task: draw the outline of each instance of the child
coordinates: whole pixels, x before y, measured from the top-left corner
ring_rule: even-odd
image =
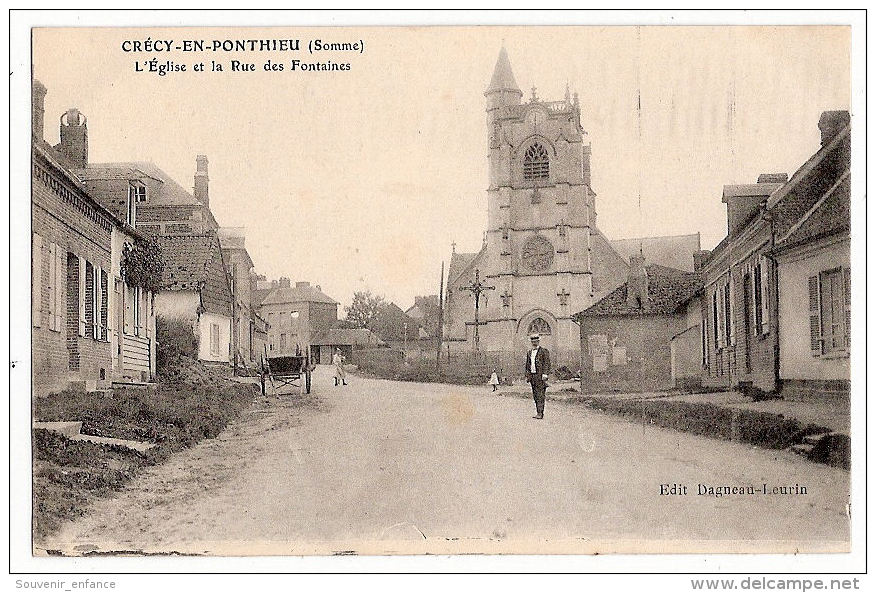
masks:
[[[499,380],[496,372],[494,371],[491,376],[489,382],[492,386],[492,390],[493,392],[497,391],[497,389],[499,385]]]

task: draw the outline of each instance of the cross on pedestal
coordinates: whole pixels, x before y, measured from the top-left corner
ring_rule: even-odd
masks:
[[[477,352],[479,348],[479,302],[482,293],[488,290],[495,290],[495,287],[486,285],[481,282],[479,276],[479,269],[476,269],[475,274],[475,279],[470,285],[458,287],[458,290],[463,291],[463,290],[471,292],[474,296],[475,302],[475,310],[474,323],[475,327],[474,332],[474,348]]]

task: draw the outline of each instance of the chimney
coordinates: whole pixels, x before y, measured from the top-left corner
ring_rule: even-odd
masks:
[[[60,117],[60,143],[59,148],[62,155],[72,162],[75,168],[85,168],[88,162],[88,146],[87,119],[77,108],[73,107]]]
[[[209,208],[208,173],[208,160],[206,155],[198,155],[196,158],[196,172],[194,178],[194,198],[207,208]]]
[[[758,177],[757,182],[758,184],[763,183],[786,183],[788,180],[788,173],[761,173]]]
[[[826,111],[821,114],[818,124],[821,134],[821,145],[823,146],[829,143],[850,121],[850,116],[848,111],[842,110],[837,110],[833,111]]]
[[[710,255],[711,251],[709,250],[701,250],[693,252],[694,271],[698,271],[702,269],[705,259]]]
[[[306,281],[299,281],[297,282],[296,283],[296,288],[308,288],[310,285],[310,283]]]
[[[648,279],[647,272],[645,268],[645,259],[642,254],[630,256],[630,266],[627,284],[627,305],[629,308],[642,309],[646,307],[648,302]]]
[[[286,277],[280,277],[279,282],[279,288],[290,288],[291,284],[290,278]]]
[[[32,83],[32,133],[39,140],[44,140],[44,131],[45,97],[47,93],[46,87],[38,80],[34,79]]]

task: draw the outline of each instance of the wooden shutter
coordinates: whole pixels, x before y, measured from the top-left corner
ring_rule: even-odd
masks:
[[[94,337],[93,331],[94,325],[94,317],[93,319],[94,307],[93,299],[94,295],[94,268],[91,263],[86,260],[85,273],[85,292],[86,298],[90,297],[92,301],[90,305],[85,307],[85,337]]]
[[[56,305],[57,292],[55,288],[55,283],[57,276],[56,268],[57,262],[56,254],[57,252],[55,242],[50,242],[48,251],[49,265],[49,271],[48,290],[49,294],[48,313],[48,326],[50,330],[54,331],[56,327],[56,322],[55,318],[56,312]]]
[[[86,261],[82,256],[78,256],[78,263],[78,324],[79,328],[78,331],[79,336],[86,336],[85,294],[86,280],[85,281],[86,265]]]
[[[809,302],[810,350],[813,356],[820,356],[822,352],[821,326],[819,276],[809,276],[808,282]]]
[[[727,281],[727,329],[728,333],[727,340],[731,346],[736,346],[736,325],[733,318],[733,312],[735,308],[733,305],[733,298],[736,292],[733,288],[733,276],[731,276]]]
[[[67,259],[66,250],[56,245],[56,264],[55,268],[56,272],[55,286],[56,294],[56,313],[55,317],[56,321],[56,331],[61,331],[66,318],[66,299],[65,282],[67,267]]]
[[[124,301],[123,322],[123,327],[122,329],[124,333],[129,335],[133,334],[134,329],[133,322],[133,315],[134,317],[133,308],[134,302],[133,291],[131,287],[124,283],[122,292]]]
[[[42,262],[43,240],[40,235],[34,233],[32,247],[32,322],[34,327],[40,327],[42,322]]]
[[[761,297],[761,330],[764,334],[769,333],[770,327],[770,313],[771,309],[770,304],[770,294],[771,294],[769,281],[770,277],[769,271],[770,261],[766,256],[761,256],[759,268]]]
[[[107,272],[101,269],[100,274],[101,289],[100,314],[101,339],[105,341],[108,339],[108,280]]]
[[[845,315],[845,345],[848,350],[850,347],[851,323],[851,295],[850,272],[850,268],[844,268],[843,271]]]

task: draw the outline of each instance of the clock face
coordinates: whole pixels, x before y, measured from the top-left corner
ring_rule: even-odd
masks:
[[[524,266],[533,271],[543,271],[550,267],[554,256],[554,247],[545,237],[537,236],[528,240],[524,245],[521,252],[521,259]]]

